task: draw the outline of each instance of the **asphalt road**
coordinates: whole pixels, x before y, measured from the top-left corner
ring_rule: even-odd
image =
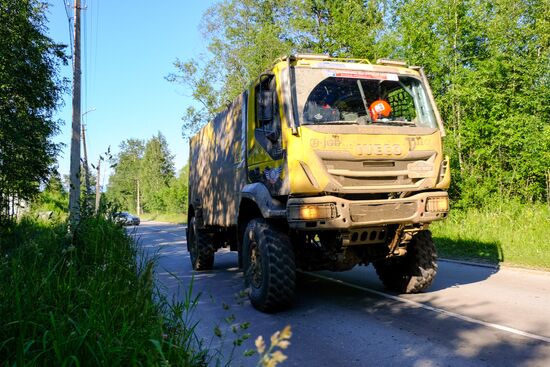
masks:
[[[241,293],[243,286],[242,274],[237,268],[237,254],[224,250],[217,251],[213,271],[194,272],[191,268],[185,241],[185,227],[144,221],[141,226],[130,229],[147,257],[157,255],[158,263],[156,270],[157,283],[169,298],[182,299],[192,279],[194,292],[201,297],[192,318],[198,321],[197,332],[206,344],[219,351],[220,359],[232,366],[256,366],[257,357],[242,357],[244,350],[254,348],[254,338],[262,334],[267,341],[271,334],[287,325],[291,325],[293,333],[290,346],[284,353],[289,357],[284,366],[550,366],[550,273],[502,267],[498,269],[440,261],[438,275],[432,287],[425,293],[413,295],[399,295],[385,291],[372,267],[358,267],[343,273],[325,272],[299,274],[296,302],[292,309],[275,314],[264,314],[255,310]],[[231,353],[234,337],[229,324],[250,322],[251,338]],[[221,329],[223,335],[220,339],[213,334],[216,327]]]

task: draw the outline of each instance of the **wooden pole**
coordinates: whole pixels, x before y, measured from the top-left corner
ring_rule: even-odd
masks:
[[[85,187],[86,197],[85,201],[87,201],[91,193],[90,176],[88,164],[87,151],[86,138],[85,131],[86,133],[86,128],[84,123],[82,123],[82,136],[83,150],[84,156],[83,163],[85,174]]]
[[[135,181],[137,181],[137,194],[136,203],[137,207],[136,210],[138,217],[141,214],[140,209],[140,186],[139,179]]]
[[[86,126],[84,116],[90,112],[95,111],[95,107],[81,114],[82,122],[81,124],[82,128],[82,142],[83,146],[84,154],[83,164],[85,173],[85,194],[86,192],[85,203],[88,208],[91,193],[90,174],[88,162],[87,148],[86,137]]]
[[[80,220],[80,155],[81,111],[81,65],[80,34],[80,0],[75,0],[74,7],[74,15],[75,13],[74,26],[73,85],[72,106],[72,126],[71,149],[70,176],[69,216],[70,217],[71,231],[77,226]]]
[[[102,158],[98,159],[97,170],[96,184],[95,201],[95,213],[96,215],[99,211],[100,199],[101,194],[100,189],[100,173],[101,159]]]

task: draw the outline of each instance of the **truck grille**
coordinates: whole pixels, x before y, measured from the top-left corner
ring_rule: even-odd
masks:
[[[412,217],[414,216],[417,210],[417,204],[414,200],[410,202],[366,204],[350,204],[350,214],[352,222],[366,222],[373,218],[382,218],[389,221]]]
[[[366,189],[370,188],[375,189],[390,186],[399,187],[399,191],[421,187],[422,183],[426,180],[426,175],[411,172],[409,168],[412,163],[416,164],[424,162],[428,165],[433,165],[437,153],[434,151],[424,151],[420,152],[410,152],[408,157],[398,160],[369,160],[371,161],[352,159],[332,159],[325,157],[321,157],[327,171],[335,180],[339,185],[345,189],[361,188]],[[433,175],[433,169],[430,169],[429,176]]]

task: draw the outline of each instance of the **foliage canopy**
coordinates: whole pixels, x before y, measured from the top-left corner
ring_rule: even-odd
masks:
[[[50,139],[58,132],[59,122],[52,119],[52,115],[58,104],[66,83],[58,77],[58,67],[67,60],[63,52],[64,46],[55,43],[45,35],[46,27],[45,13],[47,6],[38,0],[0,0],[0,220],[5,220],[13,214],[13,206],[20,200],[29,200],[38,194],[40,185],[51,174],[56,155],[60,147]]]
[[[138,213],[143,209],[147,212],[159,212],[182,213],[186,211],[187,183],[187,173],[185,169],[180,172],[178,177],[175,176],[174,167],[174,156],[170,151],[165,137],[160,132],[146,141],[135,139],[129,139],[121,143],[118,155],[112,159],[114,171],[110,177],[107,194],[110,200],[116,204],[122,209]],[[140,207],[138,211],[138,196]]]
[[[379,1],[277,0],[229,0],[216,3],[204,13],[201,28],[210,53],[197,59],[176,60],[176,71],[167,79],[187,86],[201,108],[189,107],[183,119],[183,136],[190,137],[230,100],[237,95],[278,57],[288,53],[307,52],[324,53],[336,57],[376,58],[387,57],[407,60],[410,64],[423,65],[431,82],[448,131],[446,146],[453,168],[452,197],[464,205],[481,204],[487,196],[516,197],[529,201],[541,201],[548,197],[550,170],[550,6],[549,0],[458,0],[450,2],[443,0],[383,0]]]

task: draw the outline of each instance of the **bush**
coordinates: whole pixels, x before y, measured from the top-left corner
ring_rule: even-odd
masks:
[[[132,240],[121,227],[101,217],[85,218],[75,233],[74,246],[64,223],[50,223],[26,220],[2,230],[0,238],[0,360],[7,365],[81,365],[159,365],[167,363],[189,366],[202,365],[206,355],[195,339],[193,327],[189,326],[186,317],[195,304],[190,291],[185,302],[170,305],[160,297],[154,302],[152,274],[154,263],[145,261],[136,266],[137,250]]]
[[[521,202],[517,200],[502,200],[496,197],[486,198],[483,206],[479,208],[460,208],[452,207],[449,218],[444,221],[434,223],[431,227],[438,249],[439,254],[445,257],[497,263],[503,262],[509,264],[550,270],[550,242],[546,240],[550,231],[550,207],[543,204],[532,204]]]

